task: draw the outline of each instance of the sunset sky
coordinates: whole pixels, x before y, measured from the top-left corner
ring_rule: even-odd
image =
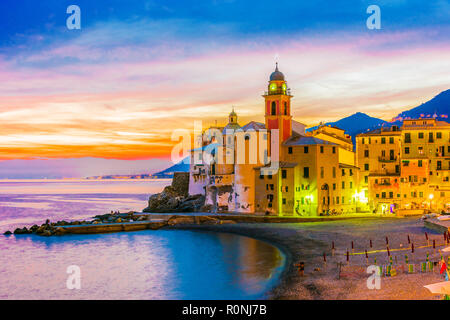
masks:
[[[263,92],[276,61],[293,91],[293,118],[311,126],[323,121],[337,120],[359,111],[388,121],[400,112],[425,102],[450,86],[450,2],[445,0],[427,1],[386,0],[382,1],[246,1],[240,0],[188,1],[119,1],[115,0],[75,1],[50,0],[41,1],[0,1],[0,161],[0,177],[76,177],[99,174],[152,172],[170,165],[168,158],[175,142],[170,140],[172,130],[180,128],[192,129],[194,120],[203,120],[204,126],[215,123],[224,124],[233,104],[242,125],[251,120],[263,121]],[[381,7],[381,30],[369,30],[366,26],[366,7],[375,3]],[[66,26],[66,7],[76,3],[81,9],[81,30],[68,30]]]

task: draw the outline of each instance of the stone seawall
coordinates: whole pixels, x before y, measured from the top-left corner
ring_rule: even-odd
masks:
[[[165,212],[165,213],[188,212],[197,212],[201,211],[205,203],[205,196],[200,194],[196,195],[188,195],[189,185],[189,172],[175,172],[172,180],[172,184],[164,188],[162,192],[157,194],[151,195],[148,202],[148,207],[142,210],[143,212],[156,213],[160,213]]]

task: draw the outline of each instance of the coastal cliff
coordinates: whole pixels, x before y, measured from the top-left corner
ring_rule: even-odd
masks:
[[[194,195],[188,195],[189,185],[189,172],[175,172],[171,185],[164,188],[162,192],[150,196],[147,208],[143,209],[143,212],[158,213],[164,212],[168,213],[179,212],[196,212],[201,211],[205,203],[205,196],[200,194]]]

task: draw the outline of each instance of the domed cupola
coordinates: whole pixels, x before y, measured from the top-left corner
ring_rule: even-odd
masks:
[[[270,75],[270,81],[285,81],[284,74],[278,70],[278,63],[276,63],[276,68],[274,72]]]
[[[237,115],[235,111],[234,112],[234,107],[233,105],[231,113],[229,115],[229,122],[224,128],[222,134],[225,135],[229,133],[233,134],[234,132],[235,131],[239,129],[240,127],[237,121]],[[229,131],[227,133],[227,130],[231,130]]]

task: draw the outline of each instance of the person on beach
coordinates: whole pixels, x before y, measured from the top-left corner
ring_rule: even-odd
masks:
[[[304,262],[301,262],[295,265],[298,269],[298,274],[303,277],[304,275]]]

